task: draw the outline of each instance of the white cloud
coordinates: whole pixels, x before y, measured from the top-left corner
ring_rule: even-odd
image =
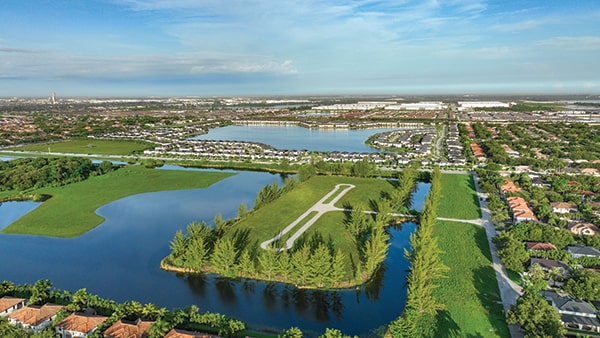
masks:
[[[583,51],[591,51],[600,50],[600,36],[559,36],[539,41],[537,44],[541,46],[564,49]]]

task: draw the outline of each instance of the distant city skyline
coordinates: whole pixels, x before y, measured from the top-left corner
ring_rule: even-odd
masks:
[[[423,94],[600,94],[600,4],[597,0],[559,1],[410,0],[394,1],[361,0],[291,1],[257,0],[92,0],[80,1],[58,0],[2,0],[0,6],[0,97],[13,96],[80,96],[258,95]]]

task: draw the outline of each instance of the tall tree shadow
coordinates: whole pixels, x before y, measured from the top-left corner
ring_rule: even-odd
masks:
[[[462,337],[460,328],[456,322],[452,318],[447,310],[438,311],[436,318],[437,323],[435,332],[434,337]]]

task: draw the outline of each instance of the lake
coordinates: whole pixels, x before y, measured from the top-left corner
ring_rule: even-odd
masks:
[[[242,320],[255,330],[281,330],[294,326],[300,327],[307,337],[316,336],[329,327],[341,329],[347,334],[366,335],[373,329],[387,324],[402,312],[406,298],[405,279],[409,265],[404,256],[404,248],[408,247],[409,236],[417,226],[413,223],[405,223],[400,227],[390,228],[391,244],[388,257],[378,275],[372,282],[358,290],[324,291],[300,290],[284,284],[225,279],[214,276],[186,276],[160,270],[159,261],[169,253],[169,243],[178,229],[185,229],[190,222],[206,220],[210,224],[217,213],[221,213],[224,219],[235,217],[239,204],[244,203],[250,208],[260,187],[273,182],[282,183],[282,176],[259,172],[241,172],[204,189],[156,192],[127,197],[99,208],[96,212],[107,219],[104,223],[78,238],[68,239],[21,235],[0,235],[0,280],[6,279],[18,283],[33,283],[39,279],[50,279],[56,288],[74,291],[85,287],[90,292],[119,302],[134,300],[144,303],[152,302],[161,307],[182,308],[195,304],[203,311],[219,312]],[[414,197],[416,209],[421,209],[429,184],[420,183]],[[5,218],[1,210],[0,217]]]
[[[194,137],[191,139],[204,140],[218,140],[247,141],[263,143],[278,149],[295,150],[324,151],[357,152],[379,152],[380,150],[366,146],[365,141],[372,135],[383,132],[393,130],[389,128],[355,129],[310,129],[297,126],[243,126],[233,125],[220,128],[210,129],[208,133]]]

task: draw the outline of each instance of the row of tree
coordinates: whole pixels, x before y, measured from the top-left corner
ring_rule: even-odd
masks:
[[[440,278],[444,277],[449,268],[441,260],[441,251],[438,245],[437,237],[434,237],[433,232],[437,217],[437,208],[441,190],[441,174],[439,168],[435,168],[431,176],[431,188],[419,218],[418,230],[410,236],[410,250],[405,253],[411,264],[407,282],[408,286],[407,300],[403,314],[388,326],[388,334],[392,337],[432,337],[436,326],[436,316],[439,310],[444,309],[444,305],[438,302],[434,294],[434,290],[437,286]]]
[[[90,176],[101,175],[115,169],[112,163],[107,161],[103,162],[97,166],[93,164],[91,159],[66,157],[50,158],[24,158],[7,161],[0,161],[0,191],[10,190],[23,191],[34,188],[40,188],[48,186],[60,186],[85,180]]]

